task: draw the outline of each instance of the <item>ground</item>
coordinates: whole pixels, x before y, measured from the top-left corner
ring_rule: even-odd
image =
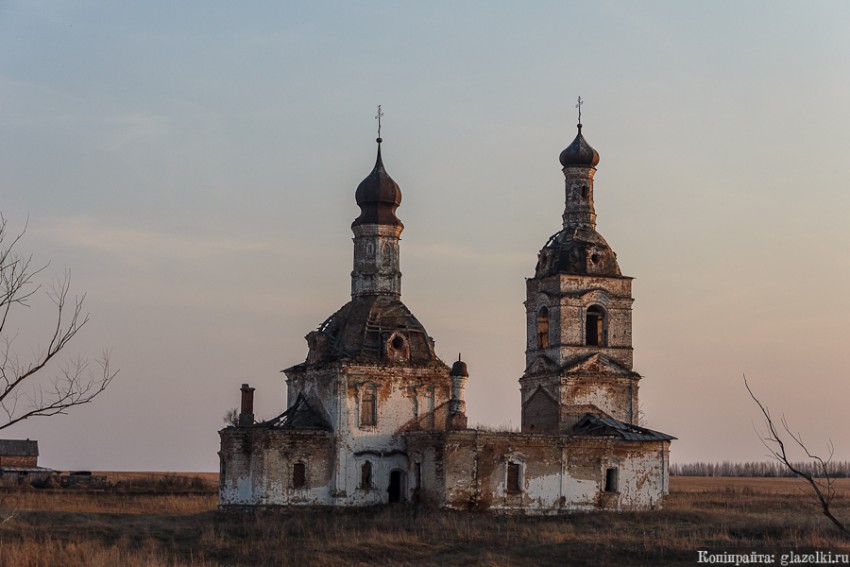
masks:
[[[35,491],[3,495],[3,505],[17,508],[14,517],[0,526],[0,566],[29,567],[143,567],[410,565],[503,565],[697,565],[698,551],[785,553],[809,549],[850,554],[850,546],[826,522],[800,482],[790,479],[671,478],[671,493],[664,510],[644,513],[601,512],[558,517],[501,517],[416,509],[404,506],[378,507],[365,510],[320,510],[224,522],[216,519],[215,474],[196,481],[177,475],[132,477],[125,474],[110,480],[125,480],[122,490],[97,492]],[[850,480],[840,481],[837,516],[850,519]]]

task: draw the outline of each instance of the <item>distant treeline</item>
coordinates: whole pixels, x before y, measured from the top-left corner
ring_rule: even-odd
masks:
[[[731,462],[725,461],[721,463],[700,462],[685,464],[670,464],[669,469],[670,475],[675,476],[732,477],[791,477],[795,476],[788,468],[778,462]],[[833,478],[850,478],[850,461],[828,462],[829,476]],[[823,476],[822,471],[819,466],[811,462],[792,463],[795,468],[805,473],[818,477]]]

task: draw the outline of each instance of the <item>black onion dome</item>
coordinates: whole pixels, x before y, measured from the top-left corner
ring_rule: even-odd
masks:
[[[353,222],[352,226],[367,224],[374,224],[403,226],[400,220],[396,217],[395,212],[401,201],[401,192],[397,183],[389,176],[384,167],[381,154],[381,139],[377,138],[379,143],[376,163],[372,171],[358,186],[355,195],[356,201],[361,210],[360,216]]]
[[[571,144],[560,153],[559,160],[563,167],[593,167],[597,165],[599,161],[599,155],[597,151],[590,146],[581,133],[582,124],[577,124],[578,130],[577,135]]]
[[[552,236],[539,254],[535,277],[543,277],[556,274],[596,275],[605,276],[621,276],[616,255],[606,241],[595,229],[588,226],[578,226],[564,229]]]
[[[451,376],[458,376],[469,377],[469,375],[466,363],[459,359],[453,363],[450,373]]]

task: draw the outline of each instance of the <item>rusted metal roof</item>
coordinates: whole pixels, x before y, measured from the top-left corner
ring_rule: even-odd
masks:
[[[656,431],[631,424],[624,423],[609,416],[587,413],[573,426],[572,433],[576,435],[603,436],[616,436],[628,441],[668,441],[676,439],[675,437]]]

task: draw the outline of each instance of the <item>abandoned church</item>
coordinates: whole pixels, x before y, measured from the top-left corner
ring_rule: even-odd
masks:
[[[633,370],[631,278],[621,274],[615,253],[596,229],[593,181],[600,155],[584,140],[579,122],[577,136],[559,156],[567,193],[562,227],[539,251],[534,276],[526,280],[526,369],[520,378],[521,432],[502,432],[468,428],[464,390],[470,374],[461,359],[448,366],[436,354],[432,337],[402,301],[399,240],[404,226],[395,214],[403,195],[382,162],[380,136],[374,169],[358,186],[354,195],[361,214],[353,221],[354,253],[350,300],[307,336],[307,360],[285,370],[289,408],[272,420],[256,422],[253,412],[253,388],[243,384],[239,422],[220,430],[220,504],[223,509],[238,506],[365,506],[391,502],[405,502],[452,509],[500,513],[549,514],[602,509],[634,510],[658,508],[668,491],[668,456],[673,437],[638,425],[638,389],[641,376]]]

